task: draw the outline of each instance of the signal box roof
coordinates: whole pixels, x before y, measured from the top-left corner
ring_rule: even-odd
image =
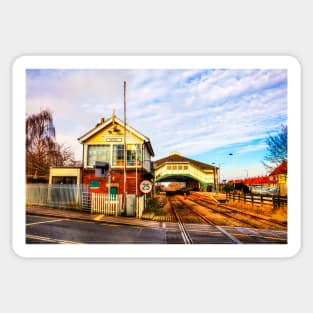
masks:
[[[124,127],[124,122],[115,116],[114,112],[111,118],[105,120],[103,117],[101,120],[95,127],[77,139],[81,143],[83,143],[87,141],[87,140],[95,135],[107,127],[112,124],[118,124],[122,127]],[[132,133],[144,141],[146,144],[151,156],[154,156],[154,152],[151,143],[150,139],[146,136],[142,134],[128,124],[126,124],[126,130]]]

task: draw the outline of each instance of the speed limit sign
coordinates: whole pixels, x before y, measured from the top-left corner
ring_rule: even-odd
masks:
[[[152,186],[153,188],[152,182],[148,180],[143,180],[140,184],[140,191],[143,193],[150,193],[152,190]]]

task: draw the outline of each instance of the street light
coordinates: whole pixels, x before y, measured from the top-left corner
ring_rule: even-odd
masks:
[[[222,164],[216,164],[215,162],[211,162],[213,163],[211,164],[218,165],[219,170],[218,173],[218,177],[215,176],[217,176],[216,173],[216,168],[214,165],[214,180],[215,192],[219,192],[219,181],[220,169],[220,165]]]
[[[217,182],[215,192],[217,189],[218,193],[220,188],[219,184],[221,180],[221,165],[226,164],[224,163],[218,163],[212,162],[212,164],[218,165],[218,175],[215,176],[217,176],[217,180],[216,180]],[[216,171],[216,167],[215,166],[214,172]]]
[[[235,190],[235,180],[233,175],[233,193]],[[230,153],[227,155],[232,156],[233,156],[233,153]]]

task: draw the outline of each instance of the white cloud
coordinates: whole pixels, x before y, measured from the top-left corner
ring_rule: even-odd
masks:
[[[268,146],[264,143],[259,143],[261,144],[253,145],[248,145],[242,148],[237,151],[238,154],[243,154],[249,152],[263,150]]]
[[[178,150],[188,155],[204,152],[217,147],[234,143],[243,143],[266,136],[268,131],[278,127],[287,117],[286,71],[246,70],[180,71],[145,70],[115,71],[98,70],[92,71],[73,70],[27,77],[28,94],[27,101],[27,113],[36,113],[41,108],[49,107],[53,111],[57,132],[61,138],[67,138],[75,150],[77,159],[82,157],[76,142],[77,138],[96,125],[101,117],[110,117],[114,108],[119,117],[123,118],[123,81],[127,80],[127,119],[130,124],[151,139],[157,158],[165,155],[171,151]]]

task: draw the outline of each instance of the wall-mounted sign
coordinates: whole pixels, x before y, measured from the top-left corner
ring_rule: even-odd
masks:
[[[122,138],[106,138],[106,141],[109,142],[122,142]]]
[[[89,185],[90,188],[99,188],[99,181],[97,180],[90,180]]]
[[[95,170],[95,177],[107,177],[109,174],[110,166],[111,165],[107,162],[96,161],[94,166]]]
[[[140,191],[143,193],[150,193],[152,190],[152,186],[153,186],[151,181],[147,180],[143,180],[140,184]]]

